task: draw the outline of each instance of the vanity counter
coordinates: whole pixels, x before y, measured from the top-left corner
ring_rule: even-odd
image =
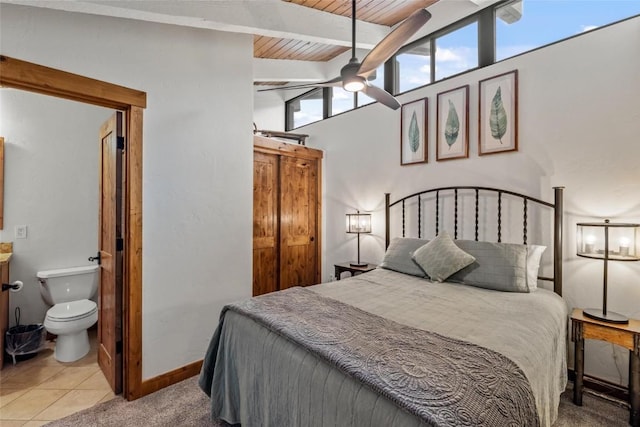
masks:
[[[3,264],[8,264],[11,258],[12,254],[13,253],[0,253],[0,266],[5,265]]]

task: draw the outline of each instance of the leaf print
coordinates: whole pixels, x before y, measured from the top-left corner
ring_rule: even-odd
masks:
[[[498,139],[502,145],[502,138],[505,134],[507,130],[507,115],[501,96],[501,87],[498,87],[491,103],[491,108],[489,120],[490,127],[493,138]]]
[[[455,106],[450,99],[448,101],[449,105],[449,109],[444,132],[445,138],[450,150],[452,145],[456,142],[459,132],[460,123],[459,122],[459,118]]]
[[[420,131],[417,120],[416,112],[414,111],[410,122],[409,131],[409,146],[412,152],[416,153],[419,148],[420,144]]]

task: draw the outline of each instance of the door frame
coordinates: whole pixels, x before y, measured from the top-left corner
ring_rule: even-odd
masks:
[[[127,400],[134,400],[167,385],[153,379],[142,382],[142,172],[143,110],[146,106],[146,93],[110,83],[0,55],[0,86],[28,91],[123,111],[125,115],[127,150],[125,169],[124,203],[125,221],[123,276],[123,395]]]

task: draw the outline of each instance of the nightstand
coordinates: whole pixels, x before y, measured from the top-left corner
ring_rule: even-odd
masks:
[[[575,404],[581,406],[582,402],[584,367],[584,339],[595,339],[619,345],[629,350],[629,386],[630,414],[630,424],[635,427],[640,427],[640,320],[630,319],[628,324],[617,324],[604,322],[589,318],[583,315],[582,309],[574,309],[571,318],[571,338],[575,346],[575,379],[573,400]]]
[[[335,270],[335,274],[336,280],[340,280],[342,272],[349,272],[352,276],[358,273],[363,273],[368,272],[374,270],[377,266],[373,264],[367,264],[364,266],[351,266],[349,262],[345,262],[341,263],[334,264]]]

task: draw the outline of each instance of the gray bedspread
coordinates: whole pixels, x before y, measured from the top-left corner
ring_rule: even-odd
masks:
[[[267,314],[261,319],[247,306],[272,305],[271,298],[260,298],[239,304],[224,313],[211,343],[200,379],[202,389],[211,395],[212,417],[247,426],[316,426],[519,425],[534,424],[550,425],[556,416],[559,396],[566,383],[566,309],[562,300],[551,292],[540,290],[532,294],[511,294],[452,284],[435,284],[398,273],[378,270],[352,279],[306,288],[329,297],[319,304],[309,302],[310,291],[288,291],[289,303],[281,303],[279,313],[297,320],[287,326],[276,322]],[[481,374],[474,374],[478,360],[486,360],[495,367]],[[296,344],[296,336],[310,338],[316,348],[311,351]],[[331,299],[343,301],[362,310],[337,303],[325,303]],[[421,351],[410,343],[431,343]],[[348,312],[349,321],[342,320],[337,312]],[[496,398],[495,390],[513,388]],[[328,351],[325,343],[333,341],[334,350]],[[349,349],[342,348],[345,341],[352,343]],[[370,315],[366,311],[394,321]],[[422,388],[431,390],[425,395]]]

